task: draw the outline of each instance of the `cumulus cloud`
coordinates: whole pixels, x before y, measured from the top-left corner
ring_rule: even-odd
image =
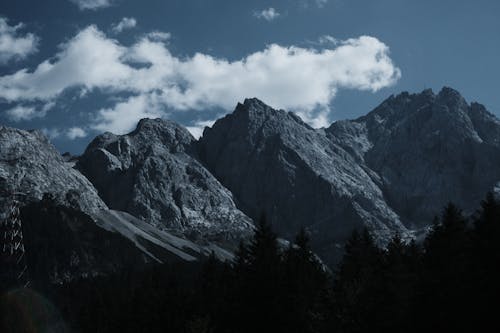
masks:
[[[74,140],[79,138],[83,138],[87,136],[87,132],[82,128],[78,127],[71,127],[66,131],[66,135],[70,140]]]
[[[24,25],[20,23],[14,26],[9,26],[7,18],[0,17],[0,64],[4,64],[11,60],[22,59],[26,58],[29,55],[36,52],[39,39],[34,34],[30,33],[23,34],[19,31],[23,29]]]
[[[254,12],[254,16],[260,19],[264,19],[268,21],[271,21],[279,17],[280,15],[273,7],[259,11]]]
[[[78,6],[80,10],[95,10],[111,6],[112,2],[111,0],[70,0],[70,1]]]
[[[113,24],[111,28],[113,32],[117,34],[120,33],[125,30],[134,28],[137,24],[137,20],[135,18],[131,17],[123,17],[119,23]]]
[[[232,61],[200,53],[187,57],[177,57],[172,54],[164,41],[146,36],[130,46],[125,46],[108,37],[93,25],[83,30],[61,47],[61,51],[54,57],[41,63],[33,70],[23,69],[13,74],[0,77],[0,98],[9,102],[25,103],[31,101],[52,101],[68,88],[78,88],[84,91],[98,90],[104,93],[126,93],[130,96],[110,107],[98,110],[94,129],[109,130],[122,133],[132,129],[140,118],[165,116],[166,111],[199,110],[215,107],[229,111],[246,97],[257,97],[275,107],[296,111],[307,121],[316,126],[322,126],[328,121],[329,107],[338,90],[344,88],[370,91],[374,92],[395,83],[401,74],[390,58],[388,46],[374,37],[366,36],[340,41],[334,46],[327,48],[305,48],[272,44],[241,59]]]
[[[135,127],[138,121],[143,118],[158,118],[165,115],[162,105],[158,99],[158,97],[155,93],[151,93],[129,97],[129,98],[124,101],[119,102],[113,108],[104,108],[98,111],[97,120],[91,125],[93,129],[101,131],[109,131],[114,133],[123,134],[128,132]]]

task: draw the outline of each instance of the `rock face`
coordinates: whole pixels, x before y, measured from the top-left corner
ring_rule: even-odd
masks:
[[[145,119],[140,121],[136,129],[127,135],[119,136],[108,133],[99,136],[92,141],[77,163],[77,167],[94,185],[103,199],[110,208],[127,212],[156,227],[182,235],[196,241],[228,241],[234,243],[252,230],[251,220],[237,209],[230,192],[219,183],[196,158],[191,148],[194,139],[186,129],[170,121]]]
[[[398,216],[386,202],[380,186],[381,180],[378,175],[358,162],[357,158],[328,137],[323,130],[314,130],[293,114],[280,110],[274,110],[256,99],[247,99],[243,104],[239,104],[233,113],[217,121],[212,128],[206,128],[198,146],[201,157],[205,164],[222,183],[233,192],[244,212],[255,219],[264,212],[279,234],[290,238],[302,227],[306,227],[311,231],[316,249],[322,258],[332,262],[340,252],[341,244],[355,227],[366,226],[373,230],[381,243],[397,232],[404,235],[408,233]]]
[[[132,133],[119,136],[107,132],[95,138],[81,157],[60,156],[41,133],[0,127],[0,195],[4,200],[12,191],[25,193],[24,204],[32,209],[30,217],[37,216],[37,204],[46,192],[54,198],[52,216],[64,216],[49,226],[72,241],[64,246],[65,256],[47,267],[70,267],[65,271],[54,271],[54,279],[64,275],[92,273],[92,267],[108,271],[110,267],[97,253],[106,253],[118,267],[125,263],[101,239],[109,238],[136,262],[162,262],[174,259],[190,261],[214,252],[222,259],[232,258],[229,249],[253,232],[250,218],[257,219],[264,213],[280,236],[289,239],[303,226],[312,232],[313,247],[326,263],[335,263],[342,251],[344,241],[354,228],[367,226],[382,245],[396,232],[405,237],[429,225],[434,217],[448,201],[453,201],[471,214],[488,190],[500,191],[500,121],[478,103],[468,104],[455,90],[444,88],[437,95],[428,89],[419,94],[404,93],[389,98],[367,115],[354,120],[337,121],[325,129],[313,129],[292,113],[273,109],[256,99],[248,99],[232,113],[219,120],[197,142],[185,128],[170,121],[143,119]],[[33,235],[39,235],[40,225],[32,224]],[[74,255],[83,266],[71,266],[76,262],[69,259]],[[81,231],[88,238],[77,238]]]
[[[22,192],[26,197],[26,201],[33,201],[40,200],[46,192],[53,195],[58,203],[76,208],[90,215],[106,207],[93,186],[81,173],[73,169],[71,164],[65,162],[63,158],[49,142],[43,134],[37,131],[26,131],[1,126],[0,131],[0,196],[7,196],[14,192]]]
[[[0,126],[0,223],[7,217],[14,197],[19,201],[29,277],[34,282],[60,283],[76,278],[106,274],[129,268],[136,268],[149,263],[180,261],[194,261],[213,253],[222,260],[232,259],[232,253],[212,243],[198,244],[164,231],[159,230],[127,213],[108,209],[89,180],[74,168],[74,159],[66,159],[58,153],[42,133],[35,131],[24,131]],[[247,226],[248,218],[240,213],[243,221],[240,225]],[[217,230],[224,234],[227,230],[221,227]],[[192,192],[193,200],[197,200],[197,194]],[[193,172],[192,178],[196,180],[197,174]],[[223,188],[223,194],[228,195],[228,191]],[[245,235],[246,229],[240,235]]]
[[[481,105],[476,103],[468,104],[456,90],[444,88],[436,95],[430,90],[426,90],[419,94],[402,93],[396,97],[392,96],[367,115],[352,121],[343,121],[332,124],[326,131],[331,140],[341,146],[355,156],[359,164],[371,169],[379,176],[381,189],[388,204],[408,227],[420,227],[429,224],[433,217],[449,200],[455,203],[471,214],[488,191],[493,190],[495,185],[500,179],[500,122]]]
[[[280,234],[289,237],[301,226],[307,227],[312,233],[315,249],[328,263],[335,260],[335,244],[340,244],[354,227],[367,226],[381,243],[396,232],[405,235],[427,226],[447,202],[452,201],[463,207],[467,213],[472,213],[487,192],[499,188],[500,172],[500,121],[477,102],[469,105],[456,91],[445,87],[437,95],[428,89],[419,94],[404,93],[391,97],[370,113],[358,119],[334,122],[328,129],[312,129],[292,113],[272,109],[256,99],[248,99],[231,114],[217,121],[212,128],[207,128],[198,144],[199,154],[207,167],[235,196],[242,210],[254,219],[264,212]]]

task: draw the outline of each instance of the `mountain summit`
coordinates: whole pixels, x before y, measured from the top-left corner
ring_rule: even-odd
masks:
[[[237,241],[251,230],[251,220],[237,209],[231,193],[212,176],[196,158],[192,145],[195,140],[185,128],[171,121],[159,119],[143,119],[138,124],[136,129],[127,135],[119,136],[109,133],[96,137],[89,145],[85,152],[78,160],[77,167],[93,184],[104,201],[110,208],[127,212],[162,230],[168,230],[181,235],[188,235],[191,239],[227,241]]]
[[[375,231],[380,242],[384,242],[395,233],[408,234],[396,213],[387,205],[382,192],[377,184],[379,180],[377,175],[362,165],[345,149],[331,140],[324,131],[311,128],[293,113],[273,109],[256,99],[247,99],[243,104],[239,104],[234,112],[217,121],[212,128],[207,128],[198,144],[201,158],[209,170],[235,195],[240,208],[253,219],[264,213],[278,232],[285,237],[291,237],[302,227],[307,227],[312,233],[317,250],[322,257],[332,261],[340,252],[344,239],[356,228],[366,226]]]
[[[256,99],[249,99],[237,106],[234,112],[217,121],[212,128],[207,128],[197,145],[204,164],[235,196],[240,208],[253,219],[265,213],[279,232],[289,238],[301,227],[306,227],[311,231],[316,251],[328,261],[334,260],[336,250],[353,228],[365,226],[372,230],[381,244],[397,232],[403,236],[430,224],[433,218],[450,199],[471,213],[488,190],[493,190],[500,179],[500,122],[481,105],[476,103],[468,104],[456,90],[445,87],[436,95],[431,89],[415,94],[403,93],[389,98],[367,115],[354,120],[337,121],[326,129],[313,129],[292,113],[273,109]]]
[[[367,227],[382,246],[395,234],[410,238],[418,231],[427,228],[443,206],[451,200],[471,214],[487,191],[499,189],[500,175],[500,121],[478,103],[468,103],[457,91],[445,87],[437,94],[429,89],[415,95],[406,92],[390,97],[365,116],[352,120],[337,121],[326,129],[313,129],[293,113],[274,109],[255,98],[247,99],[231,113],[220,119],[196,141],[184,127],[168,120],[142,119],[131,133],[124,135],[105,133],[95,138],[80,158],[63,159],[41,134],[0,127],[0,180],[3,187],[16,188],[29,194],[26,204],[32,205],[49,193],[55,200],[54,216],[69,215],[75,219],[62,218],[58,223],[75,226],[61,229],[73,234],[83,224],[101,239],[105,229],[121,236],[116,240],[135,250],[137,261],[163,261],[173,257],[188,261],[217,249],[218,257],[230,258],[236,244],[253,232],[252,221],[264,214],[282,238],[291,239],[303,226],[310,231],[314,249],[326,263],[335,264],[343,250],[343,244],[353,229]],[[41,208],[34,204],[30,216],[36,216]],[[89,223],[96,223],[102,229],[90,227]],[[67,213],[62,206],[74,210]]]
[[[358,163],[370,169],[380,177],[380,186],[387,202],[407,226],[412,227],[426,225],[447,201],[452,201],[470,212],[476,207],[487,191],[493,190],[500,177],[500,122],[479,103],[468,104],[458,92],[445,86],[437,95],[430,90],[426,90],[419,94],[404,93],[389,98],[367,115],[354,120],[336,122],[327,129],[327,135],[336,143],[342,146],[358,159]]]

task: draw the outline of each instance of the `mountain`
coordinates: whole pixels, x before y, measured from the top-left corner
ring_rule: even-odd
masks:
[[[256,99],[248,99],[232,113],[217,121],[212,128],[206,128],[197,146],[202,160],[207,167],[235,196],[242,210],[254,219],[264,212],[281,235],[290,238],[302,225],[311,231],[316,251],[329,263],[334,262],[340,245],[353,228],[368,227],[382,245],[392,235],[398,233],[404,237],[430,225],[433,218],[450,199],[464,208],[467,213],[472,213],[487,191],[493,190],[500,179],[500,121],[478,103],[468,104],[457,91],[445,87],[436,95],[430,89],[418,94],[403,93],[389,98],[367,115],[354,120],[337,121],[325,129],[313,129],[292,113],[273,109]]]
[[[159,262],[186,261],[194,261],[213,253],[223,261],[232,258],[232,253],[212,243],[195,243],[165,231],[161,231],[125,212],[110,210],[99,196],[92,183],[74,167],[73,159],[66,159],[62,157],[43,134],[37,131],[26,131],[0,126],[0,219],[5,219],[14,199],[20,202],[20,212],[26,257],[31,278],[37,281],[47,281],[58,283],[76,278],[110,273],[129,268],[137,269],[143,265]]]
[[[448,201],[452,201],[469,213],[473,212],[488,191],[494,190],[496,184],[500,179],[500,121],[480,104],[476,103],[468,104],[458,92],[445,86],[437,95],[430,90],[426,90],[419,94],[404,93],[389,98],[367,115],[354,120],[349,120],[333,123],[326,131],[328,137],[355,156],[359,164],[370,169],[378,175],[381,182],[380,187],[387,203],[398,215],[403,223],[410,228],[421,227],[429,224],[433,217]]]
[[[131,262],[144,264],[176,260],[193,261],[213,253],[223,260],[230,259],[237,244],[253,233],[252,221],[264,214],[282,238],[290,239],[304,226],[311,234],[313,248],[327,264],[334,265],[343,251],[343,244],[354,228],[367,227],[381,246],[396,234],[409,239],[429,227],[435,215],[450,199],[471,215],[487,191],[500,191],[500,121],[478,103],[467,103],[457,91],[446,87],[436,94],[429,89],[417,94],[403,93],[390,97],[365,116],[352,120],[337,121],[327,128],[313,129],[293,113],[274,109],[254,98],[237,105],[235,111],[218,120],[197,142],[184,127],[171,121],[158,119],[142,119],[131,133],[124,135],[105,133],[95,138],[81,156],[60,155],[40,132],[0,127],[0,199],[7,202],[13,191],[22,192],[22,211],[27,227],[26,237],[34,244],[50,244],[45,253],[61,253],[46,263],[52,279],[104,273],[126,267],[128,262],[115,251],[127,254]]]
[[[98,195],[92,184],[78,171],[72,168],[72,164],[66,163],[61,155],[50,143],[43,133],[36,131],[26,131],[0,126],[0,190],[0,198],[10,195],[13,191],[22,193],[26,200],[40,200],[46,192],[53,195],[55,200],[59,203],[74,207],[86,213],[91,214],[107,207]]]
[[[264,213],[281,236],[291,238],[302,226],[311,230],[315,248],[321,257],[328,262],[333,262],[342,251],[343,242],[354,229],[366,226],[373,230],[379,242],[383,243],[396,233],[407,235],[408,231],[400,221],[398,216],[386,202],[379,186],[381,181],[378,175],[358,162],[346,149],[330,140],[323,129],[313,129],[292,113],[273,109],[256,99],[247,99],[243,104],[239,104],[234,112],[217,121],[212,128],[206,128],[197,146],[200,156],[207,167],[236,197],[242,210],[254,219]]]
[[[236,207],[232,195],[197,159],[192,147],[195,140],[185,128],[171,121],[158,119],[142,119],[134,131],[126,135],[119,136],[109,133],[98,136],[90,143],[83,155],[79,158],[76,166],[92,183],[98,191],[100,196],[110,208],[127,212],[157,228],[185,236],[192,240],[201,242],[212,241],[235,246],[241,238],[250,233],[252,229],[251,220]]]

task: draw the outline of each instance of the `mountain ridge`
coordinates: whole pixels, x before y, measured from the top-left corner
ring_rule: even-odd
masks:
[[[181,125],[165,119],[142,119],[131,133],[118,135],[107,132],[95,137],[80,157],[60,156],[41,133],[0,128],[0,179],[10,187],[15,186],[12,179],[22,179],[25,189],[34,188],[38,201],[46,191],[55,194],[58,203],[86,212],[104,229],[119,233],[141,249],[145,238],[151,243],[140,251],[154,260],[154,254],[147,251],[159,244],[175,253],[178,245],[190,240],[189,251],[177,253],[186,260],[194,253],[206,255],[213,248],[224,258],[253,231],[252,221],[264,214],[279,234],[290,240],[302,226],[310,232],[314,249],[327,264],[334,265],[342,253],[342,245],[353,229],[367,227],[381,246],[395,235],[410,238],[431,224],[433,216],[451,199],[471,213],[488,190],[500,191],[500,121],[479,103],[469,103],[455,90],[445,87],[438,93],[428,89],[416,94],[405,92],[388,98],[366,115],[350,120],[336,121],[326,128],[314,129],[292,112],[274,109],[254,97],[238,104],[233,112],[221,118],[197,140]],[[84,187],[67,196],[68,183]]]

